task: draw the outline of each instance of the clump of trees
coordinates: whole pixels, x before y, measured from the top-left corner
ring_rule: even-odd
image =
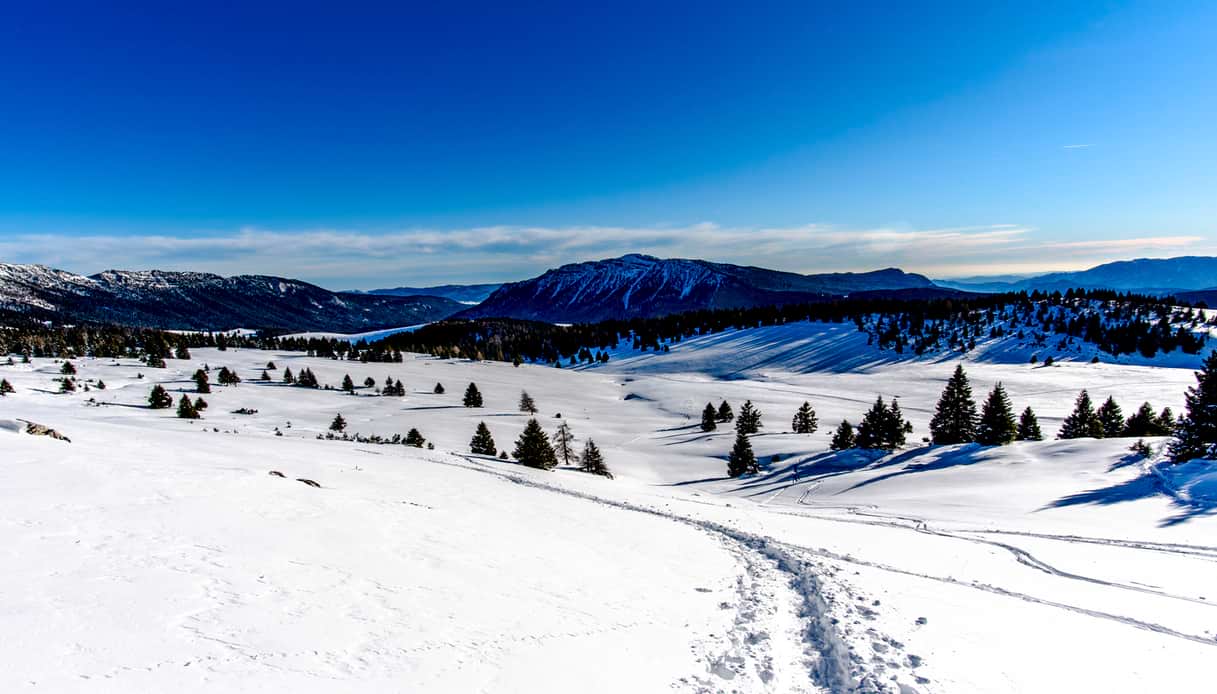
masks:
[[[166,409],[173,406],[173,399],[160,383],[153,386],[148,397],[148,402],[151,409]]]

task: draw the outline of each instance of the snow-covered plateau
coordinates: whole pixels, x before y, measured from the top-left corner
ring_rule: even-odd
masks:
[[[0,403],[0,692],[208,692],[1129,692],[1205,690],[1217,651],[1217,466],[1203,461],[1177,467],[1129,453],[1130,439],[1051,440],[1083,387],[1098,403],[1112,394],[1129,414],[1144,401],[1181,412],[1193,368],[1061,360],[1050,367],[982,349],[963,360],[978,400],[1000,380],[1018,410],[1032,405],[1049,440],[998,447],[924,445],[934,405],[958,358],[874,360],[835,328],[780,327],[686,339],[663,354],[617,355],[605,365],[575,369],[407,356],[402,364],[327,360],[298,353],[201,349],[158,370],[133,360],[75,359],[77,385],[104,381],[106,389],[57,393],[61,363],[46,358],[0,367],[15,391]],[[563,466],[547,472],[467,451],[478,422],[508,451],[530,417],[516,407],[524,389],[537,401],[539,421],[550,434],[564,420],[582,443],[594,438],[615,477],[610,480]],[[914,427],[909,447],[884,457],[828,452],[831,430],[845,417],[856,423],[877,395],[897,398]],[[763,464],[759,475],[728,479],[725,460],[734,438],[729,424],[707,433],[698,426],[703,406],[726,399],[737,409],[748,398],[763,412],[763,429],[751,440]],[[202,420],[146,407],[150,388],[160,382],[176,399],[195,390],[190,375],[205,365],[235,369],[243,383],[212,388]],[[405,397],[296,388],[279,382],[284,369],[311,369],[323,384],[401,379]],[[434,449],[317,439],[340,412],[350,434],[389,436],[417,428]],[[789,434],[793,412],[804,400],[816,408],[820,428],[812,435]],[[462,407],[462,393],[471,381],[482,391],[484,407]],[[71,441],[26,433],[30,421],[54,429]]]

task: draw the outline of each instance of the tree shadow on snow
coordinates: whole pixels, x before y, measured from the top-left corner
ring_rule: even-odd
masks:
[[[977,454],[985,451],[985,447],[975,444],[964,444],[956,447],[924,447],[910,450],[888,457],[875,464],[873,468],[885,468],[904,465],[902,469],[897,470],[859,482],[843,491],[847,492],[901,476],[974,464],[985,459]],[[937,454],[930,460],[923,463],[913,463],[909,461],[931,454]]]
[[[1210,504],[1188,502],[1172,496],[1163,488],[1158,477],[1150,472],[1136,478],[1101,488],[1094,489],[1065,496],[1040,509],[1055,508],[1092,504],[1101,505],[1109,505],[1139,500],[1160,495],[1181,510],[1177,514],[1164,518],[1158,523],[1158,527],[1170,527],[1182,524],[1199,517],[1217,515],[1217,507]]]
[[[1105,487],[1093,489],[1068,495],[1057,500],[1040,509],[1057,508],[1088,504],[1107,505],[1127,502],[1150,497],[1162,492],[1157,479],[1151,473]]]

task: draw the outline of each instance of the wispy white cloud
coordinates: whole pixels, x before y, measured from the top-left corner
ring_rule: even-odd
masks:
[[[1151,255],[1201,247],[1205,239],[1198,236],[1151,236],[1136,238],[1065,241],[1037,239],[1034,228],[1010,224],[930,229],[886,228],[854,230],[816,224],[788,227],[727,227],[708,222],[694,225],[650,227],[585,226],[556,227],[496,226],[459,229],[409,229],[377,233],[331,229],[282,231],[248,228],[226,234],[188,235],[68,235],[46,234],[8,235],[0,239],[0,259],[10,262],[36,262],[79,272],[94,272],[112,267],[203,270],[225,274],[261,273],[298,277],[335,289],[473,281],[502,281],[527,277],[559,264],[639,252],[668,257],[693,257],[801,272],[856,271],[893,266],[937,276],[1078,268],[1136,254]]]
[[[1067,144],[1062,146],[1062,149],[1084,149],[1093,147],[1094,145],[1090,143],[1084,143],[1080,144]]]

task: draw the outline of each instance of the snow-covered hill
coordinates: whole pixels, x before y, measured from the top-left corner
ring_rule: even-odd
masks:
[[[336,361],[289,353],[201,349],[161,371],[130,360],[75,359],[79,384],[104,380],[107,389],[54,394],[60,364],[46,358],[0,368],[17,392],[0,399],[1,634],[6,634],[0,691],[381,691],[403,687],[420,691],[962,692],[1153,691],[1202,689],[1217,645],[1212,467],[1201,463],[1181,470],[1130,457],[1127,439],[1029,442],[1001,448],[918,446],[881,458],[827,452],[828,431],[842,418],[857,419],[877,394],[899,397],[919,439],[953,362],[926,359],[868,363],[855,369],[796,368],[814,337],[742,331],[682,342],[667,353],[583,370],[408,356],[400,365]],[[964,362],[978,393],[1001,380],[1018,408],[1031,404],[1051,437],[1080,387],[1132,409],[1143,400],[1180,410],[1192,370],[1064,360],[1049,368],[979,355]],[[546,431],[566,421],[579,440],[596,439],[616,477],[610,481],[568,469],[543,472],[465,452],[477,422],[486,422],[500,448],[509,448],[527,420],[515,407],[523,389],[535,399]],[[753,444],[765,464],[761,474],[732,481],[723,474],[733,431],[700,432],[696,418],[707,401],[751,399],[765,415]],[[141,407],[154,381],[176,396],[193,388],[187,376],[205,364],[234,368],[245,382],[213,389],[203,421],[191,422]],[[404,398],[295,388],[278,383],[282,370],[308,367],[323,383],[392,377],[407,385]],[[417,427],[435,450],[316,439],[340,411],[354,433],[387,436]],[[806,399],[818,410],[821,429],[812,435],[789,434],[790,415]],[[53,427],[72,442],[24,434],[24,419]],[[485,408],[460,407],[461,392],[470,380],[479,384]],[[275,362],[272,382],[256,381],[269,359]],[[822,359],[848,357],[843,341]]]
[[[856,292],[878,290],[932,290],[934,285],[926,278],[893,269],[864,273],[842,273],[806,275],[690,259],[661,259],[636,253],[617,258],[565,265],[529,280],[503,285],[479,305],[460,314],[467,317],[505,317],[558,322],[586,322],[629,317],[644,317],[711,308],[729,308],[791,303]]]
[[[225,277],[206,273],[110,270],[87,277],[37,265],[0,264],[0,307],[59,322],[94,321],[174,329],[213,330],[249,327],[301,330],[355,330],[422,323],[447,317],[461,308],[461,304],[446,298],[426,296],[406,297],[335,293],[298,280],[252,275]]]

